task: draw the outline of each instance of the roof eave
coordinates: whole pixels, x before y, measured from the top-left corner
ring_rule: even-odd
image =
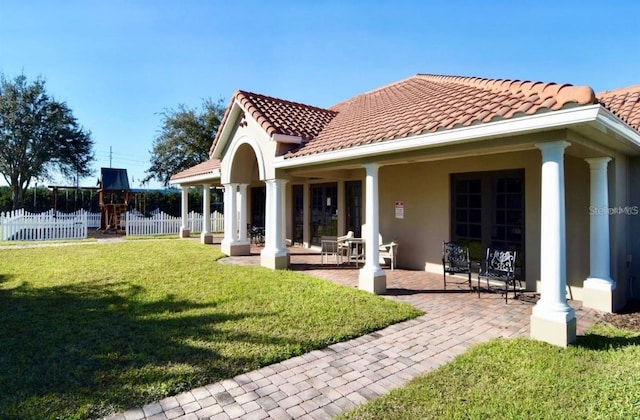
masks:
[[[221,176],[221,172],[220,169],[215,169],[208,173],[189,176],[169,180],[169,184],[176,185],[182,185],[201,184],[213,181],[220,180]]]
[[[612,132],[616,135],[627,145],[640,151],[640,132],[639,132],[619,118],[612,112],[603,106],[600,106],[596,121],[599,129],[608,133]]]
[[[576,124],[587,123],[595,121],[603,108],[598,104],[594,104],[555,111],[508,119],[453,129],[422,134],[394,140],[359,146],[338,150],[291,158],[279,157],[274,163],[274,168],[291,168],[314,164],[334,162],[366,157],[395,152],[399,150],[406,151],[436,146],[443,146],[461,141],[470,142],[513,134],[523,134],[536,131],[562,128]]]
[[[244,109],[237,99],[234,99],[230,113],[226,120],[224,125],[221,129],[219,137],[214,149],[210,154],[210,159],[214,158],[221,159],[228,138],[232,132],[238,115],[245,110]]]

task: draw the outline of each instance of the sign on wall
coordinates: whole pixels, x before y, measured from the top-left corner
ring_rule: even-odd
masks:
[[[404,201],[396,201],[395,204],[395,218],[398,219],[404,219]]]

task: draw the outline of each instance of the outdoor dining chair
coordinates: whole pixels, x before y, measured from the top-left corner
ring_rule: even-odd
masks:
[[[491,283],[498,283],[504,285],[503,292],[505,296],[505,303],[508,303],[508,292],[509,286],[513,286],[514,299],[516,296],[516,282],[515,273],[516,251],[487,248],[485,261],[478,275],[478,297],[480,297],[480,283],[483,278],[486,282],[488,291],[492,290]]]
[[[444,289],[445,291],[447,287],[447,274],[452,275],[466,275],[467,278],[466,282],[470,290],[472,289],[471,276],[471,266],[468,247],[464,247],[453,242],[448,242],[444,241],[443,244],[442,261],[443,267]],[[457,284],[462,284],[459,282],[454,282]]]

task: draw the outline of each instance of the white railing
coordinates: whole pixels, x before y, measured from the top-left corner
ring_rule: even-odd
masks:
[[[80,210],[71,214],[57,212],[54,216],[53,209],[47,212],[36,214],[27,212],[23,210],[17,210],[5,213],[0,213],[0,240],[5,241],[25,241],[73,239],[83,239],[88,237],[88,221],[87,212]]]
[[[124,223],[126,227],[126,234],[136,236],[171,234],[179,234],[183,219],[179,216],[171,216],[163,212],[158,212],[149,217],[144,217],[138,214],[128,212]],[[203,226],[203,215],[195,212],[190,212],[188,216],[187,225],[192,233],[202,232]],[[224,224],[223,215],[214,211],[211,215],[211,228],[212,232],[222,232]]]

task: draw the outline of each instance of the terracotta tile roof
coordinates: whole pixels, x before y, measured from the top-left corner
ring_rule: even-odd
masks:
[[[210,174],[215,170],[220,168],[220,159],[210,159],[199,164],[186,169],[187,170],[182,171],[171,176],[170,180],[177,180],[186,178],[194,176]]]
[[[274,134],[282,134],[300,137],[305,141],[316,137],[331,119],[336,115],[335,111],[325,109],[245,91],[239,90],[234,93],[220,126],[224,126],[235,100],[239,102],[242,106],[261,126],[270,136]],[[219,139],[220,129],[214,139],[210,152],[212,152]]]
[[[614,113],[619,118],[624,121],[636,130],[640,131],[640,85],[636,85],[630,87],[624,88],[598,93],[597,97],[602,105]]]
[[[576,87],[564,84],[448,76],[426,75],[421,74],[357,96],[330,108],[336,115],[319,134],[307,143],[288,153],[286,157],[296,157],[410,136],[532,114],[573,106],[598,103],[593,90],[586,86]]]

